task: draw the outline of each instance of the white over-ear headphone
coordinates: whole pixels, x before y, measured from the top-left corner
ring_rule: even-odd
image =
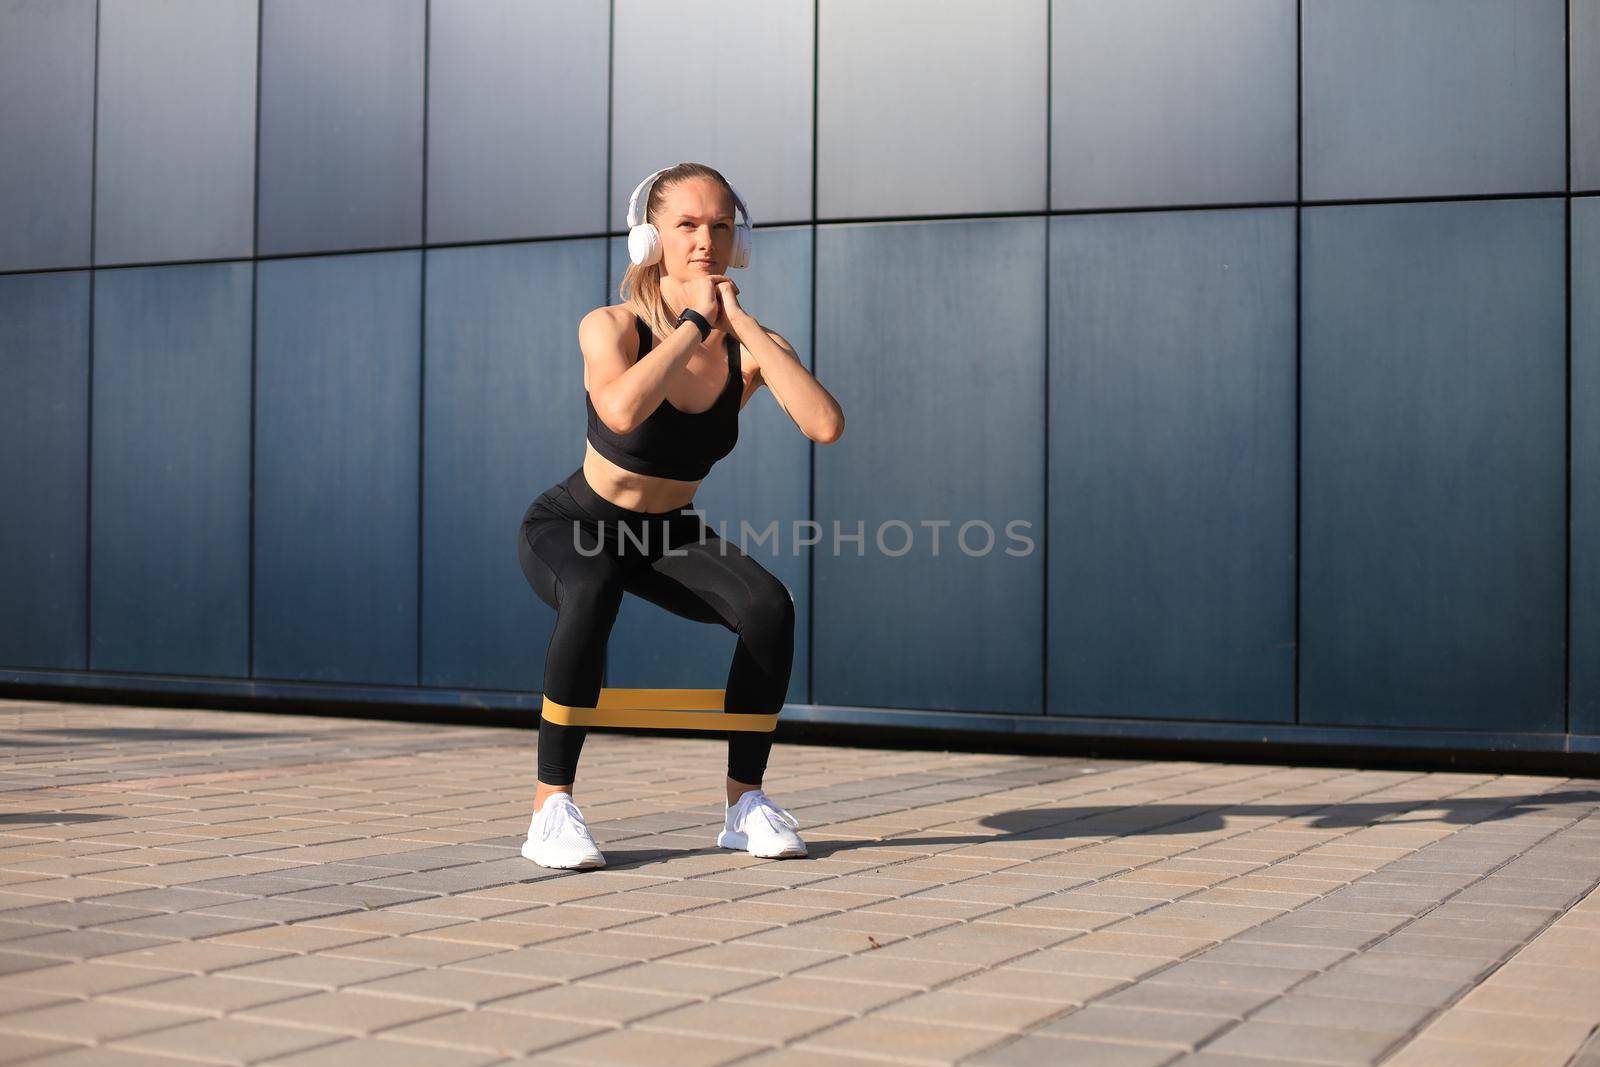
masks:
[[[646,220],[649,194],[656,178],[670,168],[663,168],[650,175],[635,188],[629,202],[626,219],[629,228],[628,247],[631,263],[643,266],[658,262],[661,257],[661,241],[658,229]],[[729,187],[743,221],[735,224],[732,250],[728,265],[730,269],[748,267],[753,227],[748,208],[740,195],[729,181]]]

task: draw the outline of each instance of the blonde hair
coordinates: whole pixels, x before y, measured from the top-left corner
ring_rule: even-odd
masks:
[[[676,328],[661,292],[662,260],[658,259],[656,263],[645,266],[629,263],[619,286],[618,295],[626,306],[642,318],[651,329],[658,340],[670,336]],[[664,171],[652,185],[645,204],[644,219],[653,223],[659,216],[666,190],[687,180],[704,178],[714,180],[728,190],[730,201],[733,202],[733,190],[725,178],[715,169],[699,163],[684,162]]]

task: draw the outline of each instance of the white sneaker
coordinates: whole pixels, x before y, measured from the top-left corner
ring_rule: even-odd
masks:
[[[605,859],[596,845],[576,804],[568,794],[559,792],[550,795],[532,817],[527,838],[521,846],[521,855],[544,867],[563,869],[585,869],[605,866]]]
[[[795,831],[800,825],[791,813],[775,804],[760,789],[743,793],[735,804],[726,807],[724,828],[716,839],[719,846],[732,849],[743,849],[755,856],[766,858],[800,857],[808,855],[806,845]]]

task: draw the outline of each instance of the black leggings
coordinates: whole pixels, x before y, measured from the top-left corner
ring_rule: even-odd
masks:
[[[518,535],[518,561],[535,594],[558,613],[545,658],[544,691],[552,700],[573,707],[595,707],[601,689],[607,643],[625,591],[631,592],[680,616],[725,627],[739,636],[725,687],[726,711],[769,714],[780,711],[787,693],[793,656],[794,602],[786,586],[747,554],[706,527],[692,504],[665,512],[637,512],[606,501],[590,486],[579,467],[561,483],[544,492],[526,510]],[[547,785],[572,785],[587,727],[559,725],[540,718],[537,778]],[[737,782],[760,785],[771,747],[771,733],[728,730],[728,775]]]

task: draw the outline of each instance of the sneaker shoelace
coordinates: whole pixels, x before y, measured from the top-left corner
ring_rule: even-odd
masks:
[[[788,811],[775,804],[762,791],[756,790],[745,794],[744,802],[746,806],[744,814],[741,819],[748,818],[751,808],[760,811],[774,831],[781,831],[781,823],[786,823],[797,830],[800,825],[797,819]]]
[[[574,803],[568,802],[556,802],[557,810],[544,821],[542,829],[542,838],[547,840],[559,835],[563,822],[569,823],[583,833],[587,833],[586,822]]]

